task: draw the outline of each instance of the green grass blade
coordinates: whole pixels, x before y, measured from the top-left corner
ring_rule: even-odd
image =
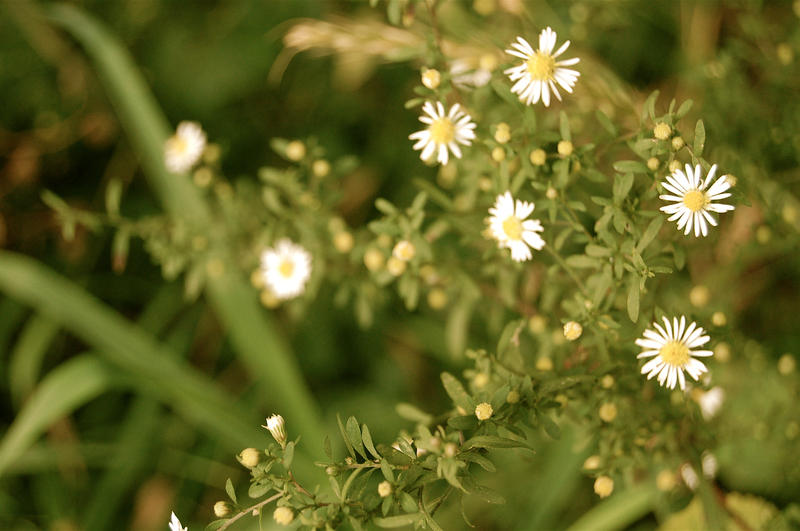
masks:
[[[22,455],[47,427],[56,420],[82,404],[96,397],[114,385],[114,380],[119,374],[105,362],[88,356],[81,356],[67,361],[51,371],[37,388],[13,422],[0,443],[0,474],[21,455]]]
[[[568,531],[612,531],[626,528],[652,511],[657,494],[655,486],[643,486],[624,492],[616,493],[611,497],[595,506],[569,527]]]
[[[190,221],[202,223],[207,221],[208,212],[196,189],[186,176],[171,175],[165,168],[163,157],[163,145],[170,134],[171,128],[159,108],[158,104],[128,52],[102,25],[75,6],[63,3],[48,6],[45,11],[49,19],[66,30],[81,43],[94,64],[99,75],[106,87],[108,95],[134,149],[138,154],[149,183],[168,211]]]
[[[141,157],[143,168],[151,186],[168,212],[177,218],[187,218],[201,227],[211,224],[207,205],[185,175],[171,175],[164,169],[163,144],[170,132],[167,122],[129,54],[117,39],[99,23],[75,6],[64,4],[48,6],[46,13],[52,22],[66,30],[81,43],[98,70],[134,148]],[[259,304],[255,293],[241,274],[208,279],[208,297],[225,324],[240,357],[258,383],[263,398],[282,413],[296,430],[304,436],[307,445],[320,457],[322,438],[320,414],[294,357]],[[237,270],[236,264],[222,253],[228,272]]]
[[[9,388],[12,398],[16,404],[21,404],[24,398],[31,393],[36,384],[44,357],[50,345],[57,335],[59,328],[52,320],[35,314],[27,322],[21,332],[12,352],[9,363],[9,374],[8,378]]]
[[[138,383],[198,425],[219,436],[220,442],[231,448],[255,445],[264,438],[257,423],[241,411],[234,401],[211,381],[189,365],[176,361],[172,352],[141,329],[126,320],[75,285],[31,259],[16,254],[2,251],[0,255],[0,290],[37,309],[97,349],[98,353],[136,379]]]

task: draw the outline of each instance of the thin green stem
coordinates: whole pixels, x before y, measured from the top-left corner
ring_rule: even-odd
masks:
[[[567,273],[575,283],[581,292],[584,296],[588,297],[588,293],[582,281],[572,269],[560,255],[554,250],[553,250],[552,246],[546,245],[545,249]]]

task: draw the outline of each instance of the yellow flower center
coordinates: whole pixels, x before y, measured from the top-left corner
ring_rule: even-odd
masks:
[[[663,346],[659,351],[659,355],[664,362],[674,367],[682,367],[690,360],[689,349],[684,343],[677,341],[670,341]]]
[[[280,265],[278,269],[279,272],[283,277],[290,278],[292,275],[295,267],[293,262],[289,260],[283,260]]]
[[[509,239],[514,240],[520,240],[522,235],[523,230],[522,225],[522,221],[515,216],[511,216],[502,222],[502,227],[504,232]]]
[[[169,148],[179,153],[184,153],[188,147],[188,144],[184,138],[176,135],[169,139]]]
[[[548,54],[537,51],[527,60],[527,69],[531,76],[535,80],[540,80],[544,81],[552,79],[555,71],[555,66],[556,62],[554,57]]]
[[[699,211],[707,205],[709,201],[705,193],[695,189],[686,193],[683,198],[683,203],[690,211],[695,212]]]
[[[432,141],[438,144],[448,144],[454,140],[455,136],[455,127],[452,121],[448,118],[441,118],[430,124],[429,129]]]

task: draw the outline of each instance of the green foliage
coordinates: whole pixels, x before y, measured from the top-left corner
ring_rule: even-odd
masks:
[[[69,524],[94,530],[159,518],[130,502],[157,494],[188,519],[207,520],[209,498],[230,499],[207,529],[226,529],[272,513],[303,528],[522,528],[619,529],[631,526],[785,529],[797,522],[800,475],[793,452],[800,428],[792,399],[798,392],[796,309],[798,214],[797,28],[788,5],[676,6],[641,1],[634,4],[370,1],[371,10],[330,4],[345,17],[300,18],[328,4],[288,3],[263,14],[258,6],[236,0],[207,12],[168,5],[2,3],[0,43],[29,41],[0,75],[13,109],[48,108],[29,120],[30,133],[0,133],[0,148],[11,147],[0,196],[42,171],[43,183],[12,207],[9,251],[0,251],[0,291],[11,299],[0,300],[0,343],[9,356],[3,372],[11,412],[0,446],[2,526]],[[535,45],[539,27],[552,23],[581,59],[578,85],[548,107],[520,103],[504,71],[520,60],[501,52],[520,34]],[[642,375],[636,340],[653,321],[682,314],[709,331],[709,375],[672,392]],[[714,163],[736,184],[708,238],[685,236],[663,212],[666,175],[698,164],[703,178]],[[406,140],[425,101],[460,105],[476,124],[476,139],[446,165],[421,160]],[[529,261],[515,262],[488,225],[489,209],[505,193],[534,204],[545,244]],[[311,275],[298,298],[281,297],[265,277],[262,253],[284,237],[300,244],[311,256]],[[192,170],[179,175],[166,171],[164,148],[172,132],[165,114],[202,120],[210,141]],[[57,159],[73,128],[90,144],[91,115],[122,126],[106,170],[76,164],[106,156],[80,145]],[[23,78],[33,49],[49,63],[37,85],[73,87],[61,103],[51,87],[24,97],[10,71]],[[178,66],[149,41],[171,44],[213,84],[175,75],[171,85],[159,78]],[[237,34],[236,61],[219,50],[202,61],[193,55],[214,45],[175,45]],[[285,416],[289,441],[254,428],[270,409]],[[50,241],[26,240],[21,213],[33,206]],[[276,57],[270,77],[282,85],[257,87],[267,57]],[[114,278],[91,258],[110,254]],[[52,166],[63,164],[74,182],[66,187]],[[723,408],[709,412],[709,397],[725,392]],[[251,453],[234,469],[230,454],[245,447]],[[417,68],[437,70],[436,82],[418,78]],[[5,209],[0,220],[0,245],[5,241]],[[215,96],[214,86],[241,99]],[[25,115],[4,107],[1,117]]]

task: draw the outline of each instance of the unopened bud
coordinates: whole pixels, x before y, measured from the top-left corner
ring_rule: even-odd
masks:
[[[269,430],[274,439],[283,447],[285,446],[287,438],[285,428],[285,423],[284,418],[280,415],[274,414],[266,419],[267,424],[262,426],[263,427]]]
[[[337,251],[341,253],[347,253],[353,248],[354,244],[354,239],[352,235],[349,231],[342,231],[335,234],[333,240],[334,246]]]
[[[412,260],[416,254],[416,250],[414,245],[410,241],[406,240],[400,240],[395,246],[392,253],[394,257],[405,262]]]
[[[511,138],[510,126],[506,123],[502,122],[497,125],[495,133],[494,138],[498,143],[503,144],[507,143]]]
[[[384,498],[390,496],[393,490],[392,485],[387,481],[382,481],[378,486],[378,493],[380,497]]]
[[[571,141],[563,140],[558,143],[557,148],[558,153],[563,157],[568,157],[573,153],[574,147]]]
[[[441,79],[441,75],[439,71],[435,69],[430,69],[424,68],[421,75],[421,80],[423,85],[428,88],[434,91],[440,85]]]
[[[248,468],[253,468],[258,465],[261,457],[261,452],[254,448],[246,448],[240,452],[239,456],[239,460],[242,465]]]
[[[484,402],[477,405],[475,409],[475,414],[479,421],[483,421],[488,419],[492,416],[493,412],[493,407],[488,403]]]
[[[603,421],[608,423],[613,421],[617,416],[618,411],[616,405],[612,403],[606,403],[601,405],[598,411],[598,415]]]
[[[272,515],[274,519],[278,524],[286,526],[290,524],[294,519],[294,512],[288,507],[277,507]]]
[[[314,161],[312,165],[312,172],[315,177],[321,178],[327,176],[330,172],[331,167],[329,162],[323,159]]]
[[[569,321],[564,325],[563,330],[564,337],[568,340],[571,341],[577,340],[582,334],[583,329],[581,325],[574,321]]]
[[[223,501],[219,501],[214,504],[213,509],[214,515],[219,518],[225,517],[230,514],[231,510],[230,506],[227,502]]]
[[[504,148],[498,146],[493,149],[491,153],[491,157],[493,161],[498,162],[503,162],[506,158],[506,153]]]
[[[287,158],[291,160],[296,162],[301,160],[305,157],[306,153],[306,147],[304,143],[298,140],[294,140],[289,142],[286,148],[286,154]]]
[[[660,165],[660,163],[659,159],[655,157],[652,157],[648,159],[647,164],[648,169],[652,171],[656,171]]]
[[[599,497],[604,498],[609,496],[613,492],[614,488],[614,483],[613,479],[608,476],[603,475],[598,477],[595,481],[594,486],[594,491]]]
[[[675,151],[680,150],[684,145],[684,141],[681,136],[677,136],[672,139],[672,146]]]
[[[545,164],[547,155],[543,149],[538,148],[532,151],[529,156],[530,162],[535,166],[541,166]]]
[[[385,257],[383,253],[379,250],[375,248],[370,248],[365,252],[363,260],[366,267],[370,272],[375,272],[381,269],[384,265],[385,261]]]
[[[386,264],[387,269],[391,275],[397,277],[401,275],[405,272],[407,266],[405,261],[401,260],[394,256],[389,258]]]
[[[665,140],[669,138],[672,133],[672,129],[670,125],[664,122],[659,122],[654,126],[653,133],[655,138],[661,140]]]

